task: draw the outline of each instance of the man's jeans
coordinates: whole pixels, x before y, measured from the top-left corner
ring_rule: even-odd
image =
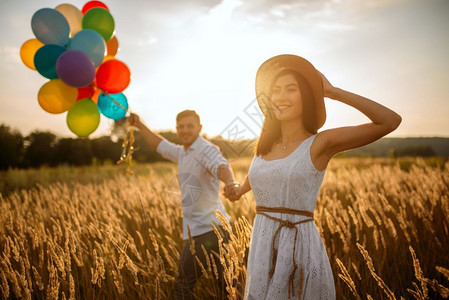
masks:
[[[201,267],[197,263],[196,259],[192,254],[190,248],[190,241],[186,240],[183,246],[178,267],[178,274],[175,280],[175,299],[194,299],[193,290],[198,278],[202,275]],[[203,245],[211,259],[211,253],[214,252],[219,253],[218,239],[214,230],[201,235],[193,237],[195,248],[195,254],[207,270],[207,261],[201,246]],[[215,299],[227,299],[226,284],[223,277],[223,268],[218,258],[213,254],[219,277],[217,282],[218,288]],[[229,234],[220,226],[218,227],[225,243],[227,243]],[[215,275],[212,271],[214,279]]]

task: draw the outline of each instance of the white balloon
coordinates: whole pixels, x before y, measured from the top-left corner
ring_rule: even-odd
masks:
[[[57,6],[56,5],[55,9],[62,13],[67,20],[69,24],[70,30],[70,37],[73,37],[78,31],[82,30],[82,21],[83,15],[81,11],[76,7],[70,4],[61,4]]]

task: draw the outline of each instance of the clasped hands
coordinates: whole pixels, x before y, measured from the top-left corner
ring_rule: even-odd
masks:
[[[240,184],[233,182],[225,185],[223,189],[223,194],[225,197],[231,201],[236,201],[240,199],[242,195],[241,188]]]

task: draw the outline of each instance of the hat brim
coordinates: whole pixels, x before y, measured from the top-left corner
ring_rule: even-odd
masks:
[[[312,91],[315,105],[315,114],[317,129],[321,128],[325,122],[326,118],[326,113],[325,109],[323,87],[321,77],[318,72],[310,62],[299,56],[287,54],[273,57],[264,62],[259,68],[256,75],[256,82],[255,86],[256,90],[256,95],[259,106],[265,116],[269,115],[269,109],[270,97],[269,92],[273,81],[279,73],[287,69],[295,71],[303,76],[310,86]]]

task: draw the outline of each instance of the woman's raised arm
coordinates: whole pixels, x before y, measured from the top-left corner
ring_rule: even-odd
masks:
[[[319,170],[324,169],[332,156],[340,152],[366,145],[377,140],[395,130],[400,124],[402,119],[397,113],[386,107],[376,102],[359,95],[332,86],[325,76],[320,73],[323,84],[324,96],[331,99],[341,102],[353,107],[361,112],[369,118],[372,122],[355,126],[350,126],[331,129],[320,132],[317,136],[311,150],[312,160],[315,166]]]

